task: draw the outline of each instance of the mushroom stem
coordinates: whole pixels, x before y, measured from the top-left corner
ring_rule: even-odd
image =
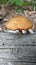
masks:
[[[20,32],[18,31],[20,30],[14,30],[16,31],[11,30],[7,30],[7,32],[16,33]]]
[[[32,34],[34,33],[32,29],[27,30]]]
[[[0,32],[2,32],[2,28],[0,26]]]
[[[22,33],[25,34],[26,34],[26,30],[22,30]]]
[[[19,31],[20,30],[13,31],[12,29],[12,33],[18,33]]]

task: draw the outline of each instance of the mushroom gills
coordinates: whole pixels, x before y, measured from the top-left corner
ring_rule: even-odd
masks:
[[[22,30],[22,33],[25,34],[28,32],[26,30]]]
[[[27,30],[32,34],[34,33],[32,29]]]

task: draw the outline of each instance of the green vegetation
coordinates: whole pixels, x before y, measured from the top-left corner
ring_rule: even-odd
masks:
[[[9,1],[7,0],[0,0],[0,5],[4,4],[2,5],[4,5]]]
[[[10,3],[15,5],[18,6],[22,6],[24,1],[22,0],[11,0]]]
[[[36,0],[31,0],[31,2],[29,2],[26,0],[0,0],[0,5],[4,4],[3,5],[11,4],[16,6],[20,8],[17,9],[21,8],[20,9],[19,11],[23,11],[22,8],[24,6],[29,6],[29,5],[33,7],[35,6],[36,8]]]
[[[4,5],[8,3],[13,4],[17,6],[22,6],[23,4],[23,0],[0,0],[0,4],[4,4]]]

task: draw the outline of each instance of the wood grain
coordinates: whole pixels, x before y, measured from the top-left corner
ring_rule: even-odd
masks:
[[[28,34],[19,36],[18,34],[7,33],[5,32],[0,32],[0,65],[36,65],[36,33],[32,34],[34,35]]]

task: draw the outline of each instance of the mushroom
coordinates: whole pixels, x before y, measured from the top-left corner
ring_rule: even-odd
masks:
[[[27,30],[32,34],[34,33],[32,29],[31,29],[33,25],[32,23],[27,17],[18,15],[19,16],[14,16],[14,17],[9,19],[8,22],[7,21],[4,25],[7,30],[12,30],[12,33],[19,33],[17,32],[22,31],[23,35],[24,34],[28,31]]]

